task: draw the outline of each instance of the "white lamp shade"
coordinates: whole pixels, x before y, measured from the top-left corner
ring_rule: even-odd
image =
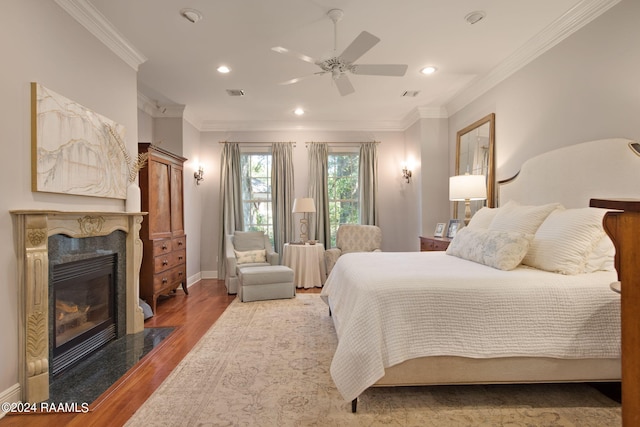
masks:
[[[303,213],[316,212],[315,204],[313,198],[295,198],[293,206],[292,213]]]
[[[476,200],[483,200],[487,198],[486,179],[484,175],[472,175],[466,174],[464,175],[454,176],[450,177],[449,197],[451,201]]]

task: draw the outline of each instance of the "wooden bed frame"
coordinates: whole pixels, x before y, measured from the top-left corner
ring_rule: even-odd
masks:
[[[498,203],[503,204],[511,199],[523,204],[536,205],[560,201],[566,208],[588,207],[591,198],[622,198],[637,197],[640,180],[640,156],[629,147],[630,140],[617,138],[587,142],[554,150],[530,159],[524,163],[518,175],[510,180],[499,183]],[[564,359],[541,357],[513,357],[480,359],[445,356],[435,356],[408,360],[385,370],[385,375],[373,385],[382,387],[457,384],[539,383],[564,382],[591,382],[620,381],[621,375],[620,358],[610,359]],[[352,413],[357,411],[357,398],[352,401]]]

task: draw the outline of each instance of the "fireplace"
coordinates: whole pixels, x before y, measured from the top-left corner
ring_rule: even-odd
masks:
[[[142,242],[138,236],[144,214],[120,212],[74,212],[31,210],[13,211],[15,240],[18,257],[19,301],[19,346],[20,350],[19,377],[22,402],[40,402],[49,399],[50,376],[59,373],[69,366],[68,357],[75,360],[82,359],[85,345],[100,346],[114,334],[118,338],[126,334],[134,334],[144,329],[144,317],[139,302],[139,276],[142,257]],[[79,268],[83,274],[90,270],[84,280],[85,284],[72,283],[71,277],[78,275],[77,264],[91,265]],[[109,239],[116,239],[120,242],[113,246]],[[86,340],[89,329],[93,337]],[[111,303],[111,308],[106,308],[105,302]],[[99,325],[89,328],[89,323]]]
[[[117,253],[54,265],[50,279],[52,291],[51,296],[53,307],[51,325],[52,333],[51,348],[53,356],[51,369],[53,376],[57,375],[116,338],[116,307]]]

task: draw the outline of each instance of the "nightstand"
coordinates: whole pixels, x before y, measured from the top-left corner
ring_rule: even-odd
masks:
[[[426,237],[420,236],[420,251],[446,251],[452,239],[444,237]]]
[[[294,284],[296,288],[305,288],[322,287],[326,279],[326,273],[324,247],[322,243],[297,245],[285,243],[283,247],[283,253],[282,264],[291,268],[294,272]]]

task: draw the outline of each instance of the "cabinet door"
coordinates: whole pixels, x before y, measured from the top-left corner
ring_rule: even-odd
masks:
[[[182,168],[175,165],[171,166],[171,231],[173,236],[179,236],[184,234],[183,205],[183,172]]]
[[[149,159],[149,214],[148,218],[149,222],[149,238],[153,239],[160,238],[171,237],[171,189],[170,180],[171,178],[170,165],[155,159]]]

